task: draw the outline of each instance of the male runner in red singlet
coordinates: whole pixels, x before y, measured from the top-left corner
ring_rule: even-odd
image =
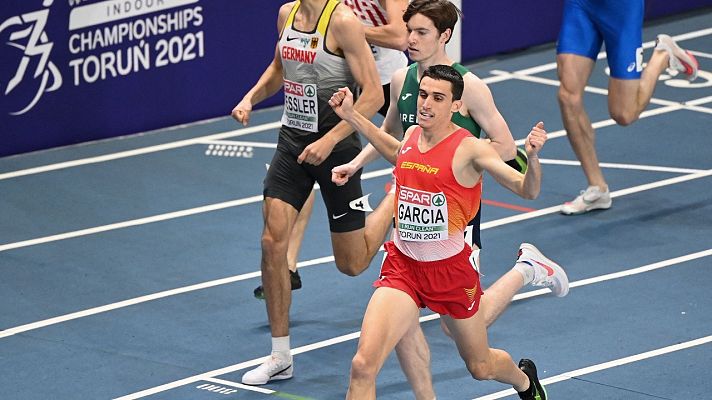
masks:
[[[541,174],[538,154],[547,138],[541,122],[527,136],[525,146],[529,162],[527,172],[523,175],[506,165],[490,144],[474,137],[451,121],[452,113],[459,111],[464,84],[462,76],[451,66],[435,65],[424,71],[418,95],[418,124],[408,128],[401,143],[353,109],[353,98],[349,88],[343,88],[334,94],[329,102],[339,116],[365,135],[381,154],[395,165],[396,191],[396,226],[392,242],[386,243],[387,255],[374,293],[365,314],[357,352],[353,359],[347,399],[376,399],[376,375],[399,340],[418,327],[419,307],[427,307],[441,315],[450,332],[471,375],[477,379],[492,379],[512,385],[523,400],[546,400],[546,393],[538,380],[536,368],[532,360],[522,359],[518,367],[505,351],[489,348],[484,317],[478,311],[482,292],[478,273],[470,262],[471,247],[465,245],[464,230],[479,208],[479,202],[472,199],[481,197],[482,174],[486,171],[501,184],[524,198],[536,198],[540,192]]]
[[[480,137],[480,131],[485,131],[492,146],[507,164],[523,173],[526,167],[526,158],[516,149],[512,135],[506,122],[498,110],[490,90],[482,80],[463,66],[450,59],[445,49],[460,16],[460,11],[449,0],[414,0],[408,6],[403,17],[409,32],[408,41],[408,54],[415,63],[396,71],[391,82],[390,107],[382,126],[383,130],[398,138],[411,126],[416,124],[419,81],[427,67],[438,64],[451,65],[462,75],[464,82],[462,105],[452,116],[453,123],[468,130],[476,137]],[[480,309],[487,326],[491,325],[508,306],[516,293],[526,285],[548,286],[556,296],[563,297],[568,293],[568,281],[562,268],[550,273],[536,262],[556,265],[532,245],[525,242],[520,248],[522,253],[511,269],[485,290]],[[412,387],[417,400],[431,400],[435,397],[429,369],[421,367],[429,364],[430,355],[426,340],[421,329],[414,329],[397,344],[396,351],[401,366]],[[338,185],[349,181],[349,177],[359,171],[367,162],[380,156],[370,143],[353,161],[333,169],[333,179]],[[465,241],[473,248],[472,261],[479,265],[478,255],[482,245],[480,238],[480,212],[466,228]],[[443,323],[443,328],[447,334],[447,328]]]

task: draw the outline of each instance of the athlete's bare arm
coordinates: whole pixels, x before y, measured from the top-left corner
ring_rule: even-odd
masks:
[[[398,98],[402,89],[407,69],[403,68],[396,71],[392,77],[390,88],[390,101],[386,116],[381,126],[382,130],[399,140],[403,138],[403,132],[402,125],[399,120],[399,115],[397,105]],[[343,185],[348,182],[349,178],[366,165],[381,156],[371,143],[369,142],[355,158],[348,163],[337,166],[332,169],[332,181],[338,185]]]
[[[342,88],[332,95],[329,103],[339,116],[356,130],[362,133],[386,160],[395,165],[398,152],[402,143],[398,140],[383,130],[378,128],[367,118],[362,114],[356,110],[353,101],[353,95],[348,88]]]
[[[348,6],[339,4],[333,14],[327,34],[327,48],[332,51],[337,51],[343,54],[357,84],[361,89],[360,95],[353,107],[365,116],[372,117],[383,104],[384,100],[379,78],[372,52],[365,39],[364,26]],[[346,122],[342,121],[329,131],[320,139],[306,147],[298,158],[298,162],[305,162],[318,166],[331,152],[336,144],[351,134],[353,130]]]
[[[408,6],[409,0],[380,0],[381,6],[386,10],[388,23],[384,25],[373,27],[365,27],[366,40],[373,45],[405,51],[407,48],[407,29],[403,19],[403,15]]]
[[[488,172],[496,181],[516,194],[527,199],[533,199],[537,197],[540,191],[541,183],[541,168],[538,158],[538,154],[547,139],[546,132],[543,126],[543,122],[539,122],[530,132],[525,141],[525,148],[529,161],[527,172],[523,175],[504,163],[499,155],[491,144],[475,138],[466,138],[456,152],[453,162],[453,169],[458,182],[469,187],[473,186],[484,171]]]
[[[272,61],[263,73],[257,82],[247,93],[239,103],[233,109],[231,113],[232,117],[244,125],[248,124],[251,112],[254,106],[265,99],[270,97],[275,94],[281,89],[283,82],[283,74],[278,42],[275,48],[275,53]],[[277,27],[280,34],[291,9],[294,3],[287,3],[280,7],[278,18]]]
[[[506,122],[496,107],[491,91],[483,81],[475,75],[471,73],[467,73],[463,78],[465,83],[465,89],[463,93],[462,99],[468,114],[475,120],[486,133],[493,146],[503,160],[512,160],[516,155],[516,147],[512,135]]]

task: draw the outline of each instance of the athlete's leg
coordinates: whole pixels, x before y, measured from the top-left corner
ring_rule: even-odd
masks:
[[[585,173],[589,186],[597,186],[603,191],[607,190],[607,185],[600,168],[595,149],[595,133],[588,115],[585,110],[583,101],[584,89],[591,74],[595,63],[593,59],[575,54],[557,54],[557,67],[560,86],[558,93],[558,99],[563,122],[570,143]]]
[[[315,191],[312,191],[298,215],[297,219],[290,236],[287,256],[289,268],[290,271],[295,272],[297,271],[298,258],[307,225],[312,214],[315,196]]]
[[[539,286],[549,287],[557,297],[564,297],[568,292],[569,282],[565,271],[556,263],[545,256],[531,244],[524,243],[520,247],[519,255],[516,264],[484,292],[480,299],[480,305],[478,313],[482,314],[487,327],[491,326],[510,304],[515,294],[523,287],[528,284]],[[425,338],[419,326],[408,331],[396,346],[396,352],[402,369],[412,387],[417,399],[434,399],[430,369],[430,352]],[[441,326],[446,335],[452,337],[444,321],[441,318]]]
[[[384,241],[391,225],[394,211],[394,194],[388,192],[379,205],[366,219],[366,227],[350,232],[332,232],[331,236],[336,265],[339,270],[345,274],[352,276],[358,275],[366,269]]]
[[[287,264],[287,251],[289,243],[289,236],[297,217],[297,210],[291,205],[281,200],[267,197],[264,201],[263,207],[264,229],[262,236],[262,259],[261,263],[262,281],[265,292],[266,304],[272,337],[282,337],[289,335],[289,309],[291,302],[291,290]]]
[[[663,50],[654,50],[652,55],[646,67],[644,68],[640,79],[620,79],[612,77],[609,80],[608,106],[611,117],[619,124],[625,126],[635,122],[639,116],[649,103],[652,96],[659,77],[662,73],[668,67],[669,59],[668,53]]]
[[[313,179],[298,164],[295,157],[284,151],[277,149],[270,165],[264,184],[263,220],[264,226],[261,241],[261,273],[272,340],[272,348],[271,357],[261,365],[245,373],[242,378],[243,383],[257,385],[264,384],[272,380],[291,378],[293,369],[289,340],[289,310],[291,303],[291,289],[287,257],[289,238],[297,218],[298,211],[307,199],[314,184]]]
[[[376,377],[387,357],[397,342],[409,329],[418,324],[418,308],[414,301],[409,295],[402,291],[388,287],[378,287],[372,296],[364,316],[357,352],[352,361],[349,387],[346,397],[348,399],[367,400],[376,398]]]
[[[290,235],[287,254],[288,267],[290,271],[290,285],[292,290],[300,289],[302,287],[301,278],[297,270],[298,256],[304,236],[307,225],[312,213],[315,195],[313,190],[301,210],[298,214],[297,219]],[[259,299],[265,299],[263,285],[259,285],[253,292],[255,297]]]
[[[402,370],[408,381],[417,400],[434,400],[436,397],[432,383],[432,377],[430,367],[430,350],[420,324],[419,323],[410,328],[395,346],[396,352]]]
[[[441,316],[451,332],[456,343],[460,354],[470,374],[477,380],[495,380],[512,385],[519,392],[525,391],[529,386],[529,379],[515,364],[509,354],[502,350],[489,348],[484,316],[479,312],[468,319],[454,319],[446,315]]]

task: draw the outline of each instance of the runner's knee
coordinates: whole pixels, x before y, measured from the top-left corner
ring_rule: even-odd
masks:
[[[491,369],[489,364],[485,361],[467,361],[466,365],[472,377],[477,380],[493,380],[494,376]]]
[[[336,265],[338,270],[346,275],[354,277],[359,275],[366,269],[368,265],[364,265],[363,260],[359,260],[350,258],[345,260],[336,258]]]
[[[583,98],[582,93],[575,92],[568,89],[562,85],[558,91],[558,101],[562,107],[573,108],[583,108]]]
[[[623,110],[611,109],[610,112],[611,118],[618,124],[622,126],[626,126],[631,124],[638,119],[638,114],[629,110]]]
[[[377,369],[374,362],[369,362],[369,360],[360,353],[357,352],[352,360],[351,367],[351,378],[355,380],[362,380],[375,381],[377,373]]]

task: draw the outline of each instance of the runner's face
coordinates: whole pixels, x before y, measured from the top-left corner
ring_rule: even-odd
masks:
[[[451,118],[452,112],[457,109],[459,102],[453,102],[452,97],[452,85],[449,81],[443,80],[436,80],[429,77],[424,77],[420,84],[417,104],[418,110],[418,124],[425,129],[432,128],[437,128],[446,125]]]
[[[432,56],[438,51],[440,46],[444,44],[444,39],[441,40],[442,35],[438,33],[438,31],[431,19],[421,14],[414,14],[406,24],[409,33],[408,40],[408,54],[411,60],[418,62],[427,59]]]

